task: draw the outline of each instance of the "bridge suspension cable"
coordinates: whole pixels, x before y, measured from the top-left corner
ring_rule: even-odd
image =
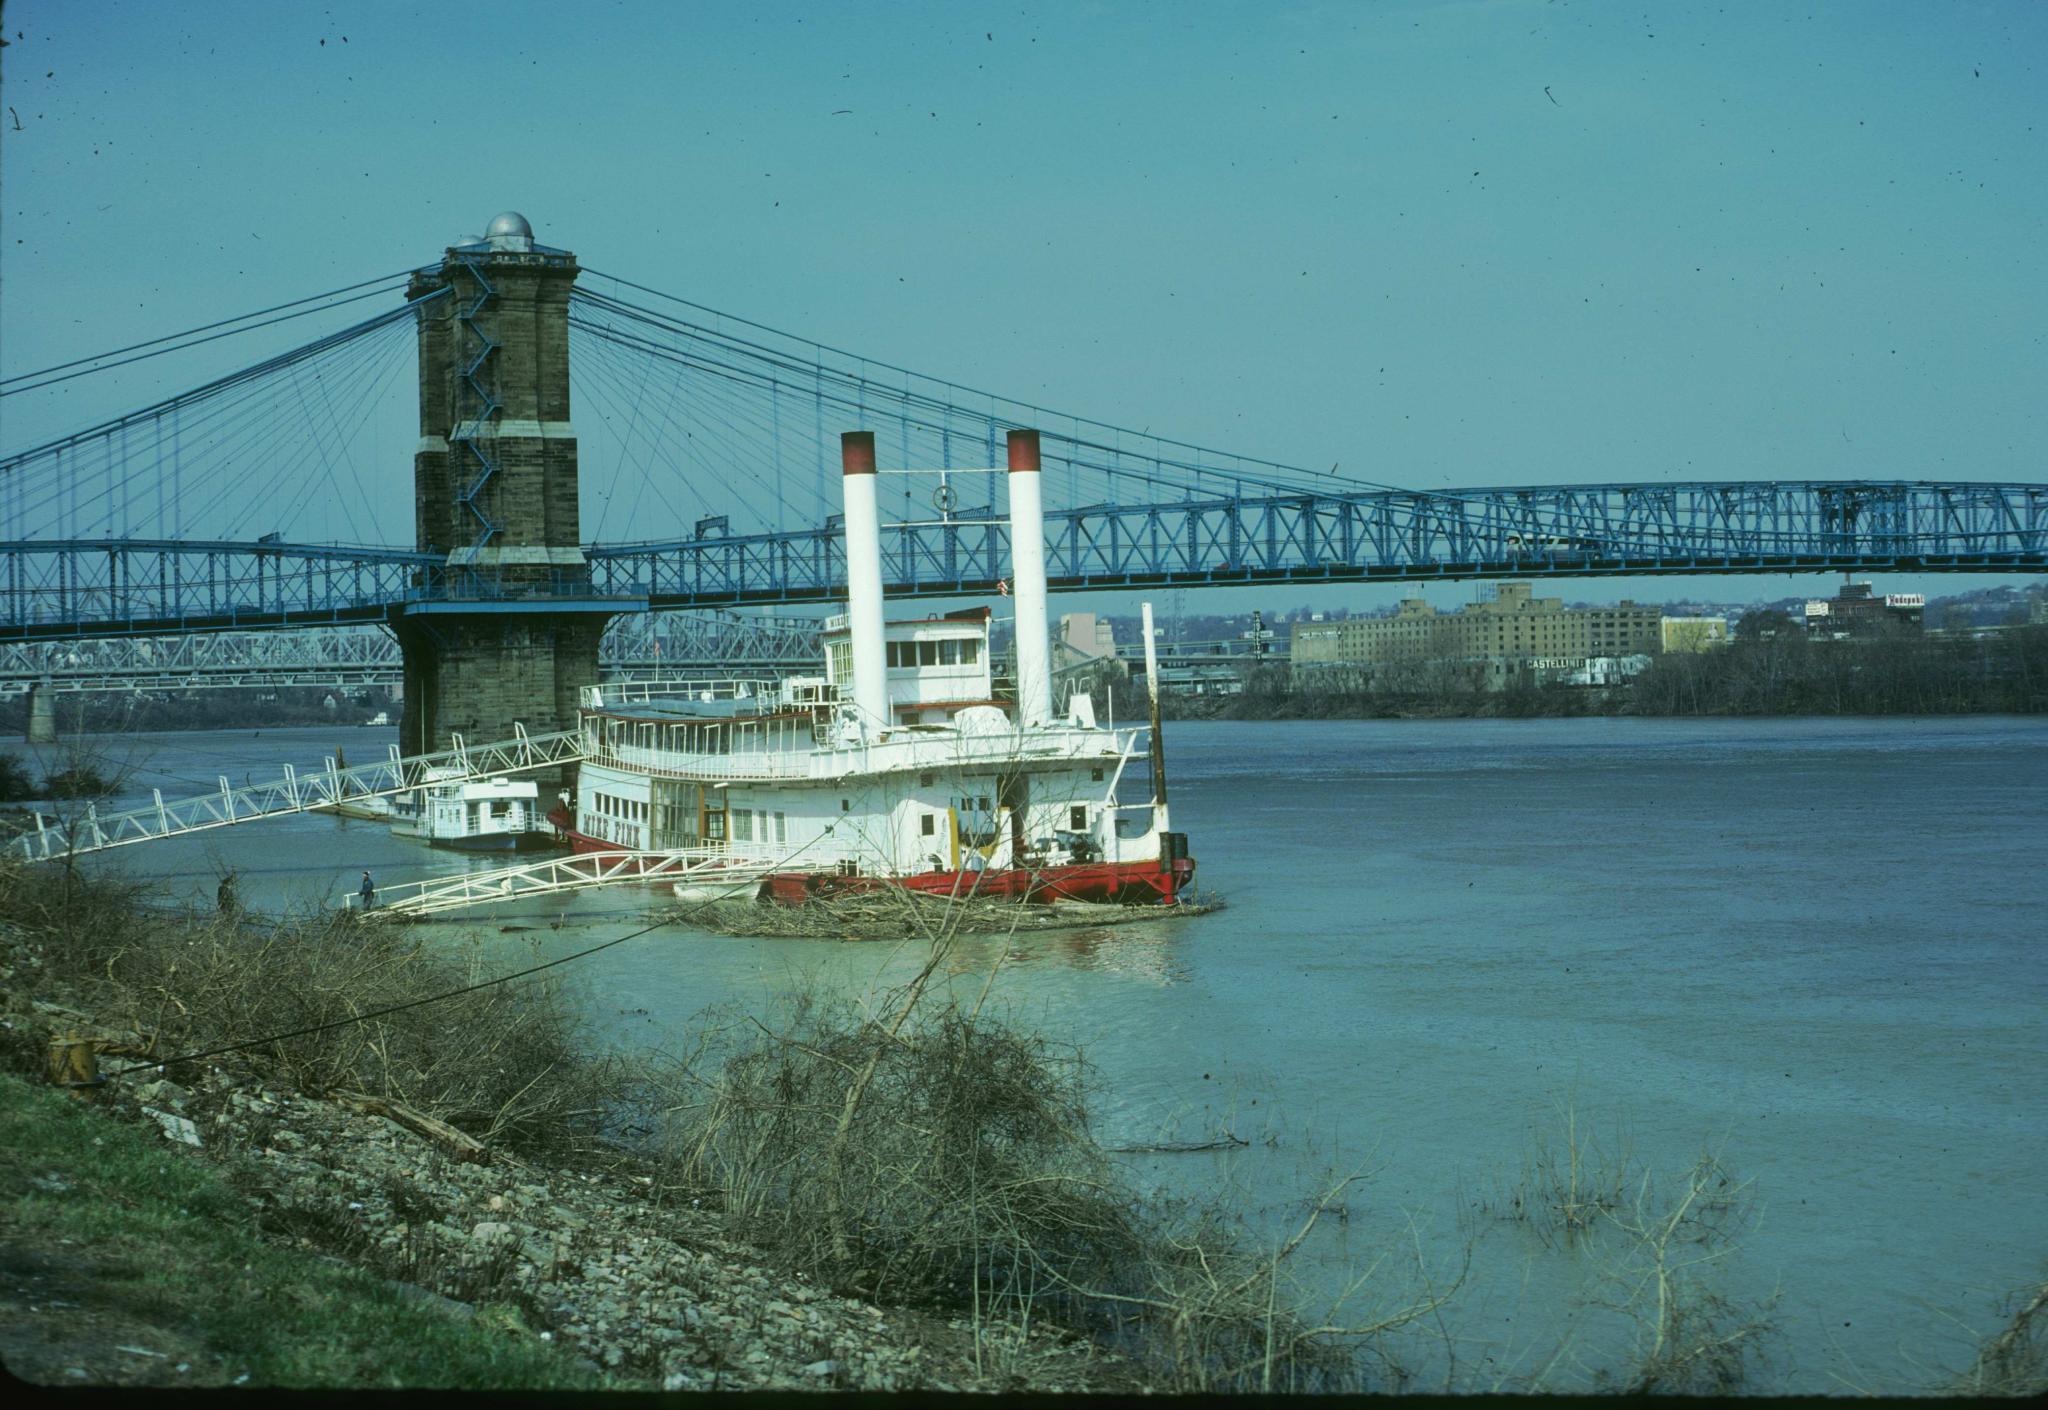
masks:
[[[38,389],[304,317],[405,288],[406,271],[400,271],[303,298],[29,372],[0,378],[0,398]],[[106,359],[123,358],[115,363]]]
[[[1361,489],[1406,492],[1408,487],[1223,451],[1098,420],[1055,411],[813,340],[599,270],[587,269],[588,275],[709,316],[722,325],[730,322],[791,345],[782,351],[706,325],[666,315],[586,287],[578,290],[578,297],[703,337],[738,350],[784,359],[786,364],[807,370],[827,356],[856,364],[861,371],[854,380],[886,401],[903,395],[867,373],[869,368],[925,384],[945,394],[908,398],[934,410],[963,412],[1002,426],[1035,425],[1047,439],[1063,441],[1079,451],[1276,489],[1330,489],[1339,484]],[[1108,472],[1111,465],[1086,461],[1086,468]],[[1127,448],[1126,441],[1155,448],[1149,451]],[[968,402],[969,397],[983,404],[979,410]]]
[[[372,420],[366,413],[392,383],[411,341],[406,336],[419,310],[437,291],[143,408],[0,459],[0,506],[10,539],[148,534],[155,537],[234,538],[260,513],[273,521],[263,527],[281,530],[320,495],[327,494],[331,521],[346,521],[358,540],[379,538],[375,503],[348,451]]]

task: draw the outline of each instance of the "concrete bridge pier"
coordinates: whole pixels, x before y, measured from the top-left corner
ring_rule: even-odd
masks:
[[[44,681],[31,684],[28,692],[25,739],[29,744],[55,744],[58,738],[55,689],[51,682]]]
[[[403,653],[404,701],[400,724],[401,752],[410,756],[449,748],[456,733],[477,744],[511,738],[515,722],[537,734],[573,726],[583,687],[599,682],[599,641],[610,614],[532,612],[496,614],[430,614],[401,616],[392,623]],[[534,775],[542,781],[542,802],[552,809],[555,790],[568,784],[560,775]]]
[[[509,212],[494,219],[483,237],[450,245],[439,265],[415,272],[407,294],[414,299],[445,291],[420,309],[418,331],[420,436],[414,464],[418,547],[445,556],[438,579],[393,611],[391,624],[404,656],[403,750],[410,755],[449,748],[455,733],[478,743],[510,738],[516,722],[535,734],[573,726],[582,688],[597,683],[599,638],[611,615],[645,605],[594,597],[579,532],[577,441],[570,418],[568,301],[580,269],[572,252],[538,244],[525,217]],[[549,808],[566,778],[542,777],[542,798]]]

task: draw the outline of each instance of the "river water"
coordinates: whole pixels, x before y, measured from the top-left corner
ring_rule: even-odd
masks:
[[[1329,1171],[1368,1173],[1301,1251],[1304,1288],[1320,1295],[1392,1251],[1358,1304],[1369,1311],[1471,1268],[1443,1315],[1468,1387],[1533,1367],[1560,1336],[1575,1336],[1579,1362],[1602,1362],[1622,1327],[1585,1304],[1612,1294],[1613,1241],[1574,1246],[1494,1213],[1566,1108],[1598,1142],[1585,1164],[1679,1175],[1705,1149],[1750,1181],[1760,1220],[1712,1275],[1739,1300],[1780,1292],[1775,1319],[1786,1332],[1761,1387],[1797,1391],[1912,1387],[1968,1359],[1964,1326],[1992,1326],[1999,1295],[2039,1275],[2048,1252],[2048,1142],[2040,1103],[2048,924],[2048,720],[1189,722],[1168,729],[1175,825],[1190,833],[1203,887],[1228,900],[1217,914],[963,948],[952,979],[970,1001],[1007,948],[995,995],[1013,1017],[1085,1049],[1101,1085],[1099,1132],[1110,1146],[1203,1138],[1226,1128],[1253,1144],[1239,1150],[1135,1159],[1141,1182],[1235,1200],[1252,1240],[1279,1237]],[[764,1016],[798,983],[869,994],[916,967],[908,946],[722,937],[670,926],[578,964],[598,1034],[624,1046],[682,1047],[704,1008],[735,1004]],[[217,871],[233,864],[251,906],[333,904],[369,867],[382,885],[481,864],[394,838],[376,824],[301,816],[108,853],[96,863],[159,876],[167,894],[210,901]],[[344,749],[360,763],[390,747],[394,730],[158,734],[107,745],[134,768],[127,791],[195,792]],[[490,920],[552,955],[639,927],[654,898],[633,890]],[[1444,1368],[1440,1350],[1417,1353],[1425,1389]],[[1552,1383],[1576,1383],[1569,1356]]]

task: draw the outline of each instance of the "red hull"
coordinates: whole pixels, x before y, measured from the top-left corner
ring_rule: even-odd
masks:
[[[1043,904],[1063,900],[1102,903],[1171,905],[1191,886],[1196,863],[1183,856],[1169,863],[1153,861],[1128,863],[1095,862],[1029,870],[926,872],[895,877],[789,872],[771,874],[762,881],[759,897],[793,905],[818,895],[844,895],[895,886],[931,894],[1017,899]],[[629,850],[566,828],[561,831],[574,852],[581,854]]]
[[[763,895],[783,904],[799,904],[814,896],[840,895],[896,887],[932,894],[1017,899],[1044,904],[1061,900],[1129,904],[1173,905],[1193,881],[1194,861],[1182,857],[1170,863],[1088,863],[1029,870],[930,872],[893,876],[844,876],[833,873],[776,873],[765,879]]]

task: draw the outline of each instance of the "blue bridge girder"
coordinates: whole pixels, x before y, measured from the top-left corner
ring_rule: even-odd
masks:
[[[1768,481],[1216,497],[1137,505],[1100,505],[1046,512],[1047,576],[1052,591],[1359,581],[1853,571],[2048,571],[2048,485],[2002,483]],[[639,595],[658,607],[832,600],[844,594],[844,548],[838,528],[590,548],[592,585],[599,594]],[[993,591],[1007,574],[1007,536],[1002,523],[980,520],[883,528],[884,587],[893,596],[942,596]]]
[[[1244,495],[1050,510],[1047,515],[1047,581],[1054,592],[1287,583],[1826,572],[2048,572],[2048,484],[1909,481],[1723,481],[1403,492]],[[481,573],[415,550],[285,544],[116,539],[0,542],[0,641],[381,621],[408,608],[545,610],[552,599],[621,611],[835,601],[845,594],[844,532],[835,525],[802,531],[588,547],[588,572],[562,570],[553,581],[505,589]],[[884,527],[884,587],[894,597],[991,593],[1009,573],[1005,524],[978,518]]]
[[[237,628],[358,624],[385,620],[391,604],[403,600],[443,556],[399,549],[213,541],[102,539],[71,541],[16,541],[0,543],[1,639],[24,640],[228,630]]]

